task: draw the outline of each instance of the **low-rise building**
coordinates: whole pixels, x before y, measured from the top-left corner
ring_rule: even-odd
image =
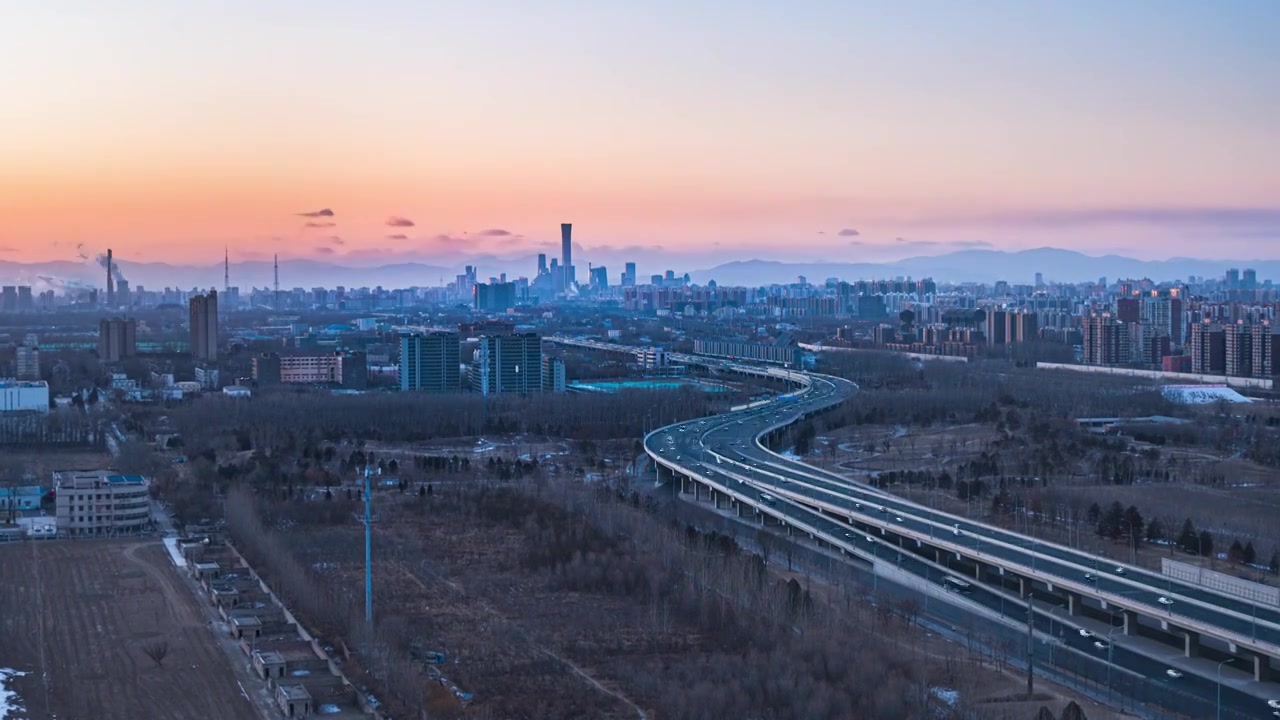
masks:
[[[0,378],[0,412],[49,412],[49,388],[47,383],[43,381],[32,381]]]
[[[92,470],[88,471],[68,471],[55,473],[54,486],[56,513],[59,534],[66,536],[105,536],[138,533],[146,530],[151,526],[149,481],[141,476],[119,474],[111,470]]]

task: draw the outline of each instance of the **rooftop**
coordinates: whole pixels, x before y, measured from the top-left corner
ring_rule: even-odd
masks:
[[[0,378],[0,389],[17,388],[43,388],[47,389],[49,385],[44,381],[40,381],[18,380],[10,378]]]
[[[124,475],[113,469],[99,469],[95,470],[77,470],[59,471],[54,473],[54,483],[56,488],[83,489],[90,489],[107,486],[116,487],[126,487],[131,486],[144,487],[149,483],[145,477],[138,475]]]
[[[287,700],[311,700],[311,695],[304,686],[300,685],[279,685],[278,692]]]

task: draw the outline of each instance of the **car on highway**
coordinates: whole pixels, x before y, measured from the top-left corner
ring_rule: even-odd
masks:
[[[887,514],[888,512],[888,508],[883,506],[882,506],[878,509],[880,513]]]
[[[1165,671],[1166,675],[1172,679],[1178,679],[1183,677],[1183,673],[1181,671],[1171,668],[1170,668]]]
[[[1124,575],[1126,570],[1122,567],[1117,566],[1114,569],[1115,574],[1120,575]]]
[[[1088,582],[1097,582],[1097,576],[1092,573],[1086,573],[1084,576]]]
[[[962,532],[958,523],[953,526],[953,534],[957,536],[961,536]]]
[[[1108,647],[1108,643],[1100,640],[1093,642],[1093,646],[1099,650],[1106,650]]]
[[[1169,598],[1164,596],[1160,596],[1157,601],[1159,603],[1166,606],[1170,606],[1174,604],[1173,600]]]
[[[895,521],[899,523],[905,523],[904,518],[900,516],[895,516]]]
[[[862,509],[862,507],[861,503],[859,503],[855,502],[854,505],[856,509]]]
[[[867,535],[865,538],[867,542],[874,542],[873,536]]]
[[[1280,709],[1280,699],[1273,699],[1267,701],[1268,706],[1274,709]]]
[[[1086,638],[1093,637],[1094,634],[1090,631],[1081,627],[1078,631],[1080,636]]]

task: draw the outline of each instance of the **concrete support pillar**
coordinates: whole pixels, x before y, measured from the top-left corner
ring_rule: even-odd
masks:
[[[1122,610],[1121,615],[1123,622],[1123,634],[1127,636],[1135,635],[1137,631],[1137,618],[1136,614],[1128,610]]]
[[[975,560],[975,570],[974,574],[975,580],[981,580],[981,573],[982,569],[981,562]]]
[[[1031,586],[1031,582],[1028,578],[1022,577],[1018,577],[1019,593],[1019,597],[1026,598]]]
[[[701,484],[695,480],[691,480],[691,484],[693,485],[693,490],[694,500],[697,501],[701,500],[702,493],[701,488]]]
[[[1252,661],[1253,667],[1253,673],[1255,682],[1261,682],[1268,681],[1271,675],[1270,666],[1270,658],[1265,655],[1249,652],[1245,653],[1246,658]]]
[[[1068,601],[1067,606],[1069,614],[1075,616],[1080,615],[1082,612],[1083,596],[1073,592],[1068,592],[1067,597]]]
[[[1189,658],[1200,656],[1200,633],[1188,630],[1182,630],[1184,641],[1184,655]]]

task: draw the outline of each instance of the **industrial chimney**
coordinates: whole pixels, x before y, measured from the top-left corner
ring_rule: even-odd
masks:
[[[113,273],[113,254],[111,249],[107,249],[106,256],[106,274],[107,272],[106,284],[107,306],[113,308],[115,307],[115,287]]]

